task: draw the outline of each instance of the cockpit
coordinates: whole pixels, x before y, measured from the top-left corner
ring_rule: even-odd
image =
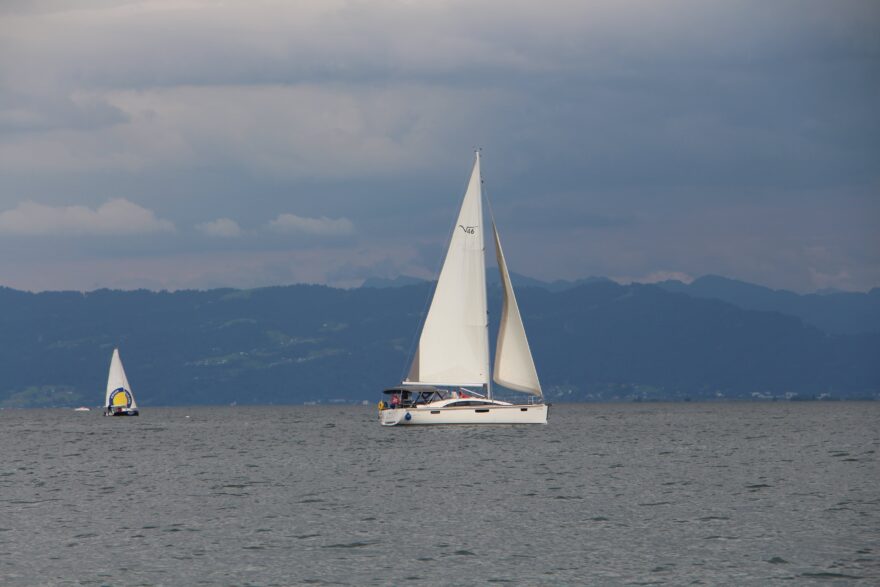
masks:
[[[383,394],[390,397],[382,402],[386,408],[404,408],[427,404],[444,400],[454,399],[472,403],[466,403],[460,405],[482,405],[486,403],[482,397],[476,396],[471,392],[465,389],[453,390],[422,386],[402,386],[384,390]]]

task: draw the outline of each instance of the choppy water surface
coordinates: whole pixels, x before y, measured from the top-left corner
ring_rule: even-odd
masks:
[[[470,584],[479,583],[637,585],[879,584],[880,577],[880,491],[880,404],[870,403],[555,405],[549,426],[493,427],[380,428],[373,408],[294,407],[144,409],[140,418],[103,418],[99,411],[39,410],[0,411],[0,585],[113,585]]]

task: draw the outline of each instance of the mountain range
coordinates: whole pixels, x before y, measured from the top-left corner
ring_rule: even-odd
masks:
[[[865,293],[830,290],[803,295],[785,290],[777,290],[742,281],[708,274],[687,283],[676,280],[661,281],[655,285],[667,291],[687,294],[693,297],[722,300],[744,309],[774,311],[798,317],[807,323],[827,332],[837,334],[854,334],[880,331],[880,287]],[[511,272],[511,278],[515,287],[536,287],[555,292],[562,291],[587,284],[613,281],[604,277],[590,277],[572,281],[562,280],[547,282]],[[419,278],[408,276],[399,276],[393,279],[368,278],[361,287],[380,288],[397,287],[427,282]],[[498,271],[491,267],[487,272],[487,283],[495,285],[499,283]]]
[[[555,292],[562,291],[586,284],[600,282],[612,282],[606,277],[588,277],[572,281],[566,280],[556,280],[552,282],[548,282],[511,272],[510,276],[513,284],[516,288],[525,287],[536,287]],[[402,275],[391,279],[374,277],[366,279],[360,287],[371,288],[385,288],[428,283],[427,280],[411,276]],[[500,278],[497,268],[491,267],[486,270],[487,285],[500,285]]]
[[[801,295],[785,290],[776,290],[746,282],[710,275],[701,277],[688,284],[677,281],[659,282],[658,286],[668,291],[684,293],[694,297],[723,300],[744,309],[772,311],[799,317],[806,323],[833,334],[854,334],[880,331],[880,288],[875,288],[866,293],[830,291]]]
[[[409,284],[373,283],[353,290],[311,285],[276,286],[251,290],[161,291],[25,292],[0,287],[0,407],[97,405],[102,401],[111,352],[118,345],[139,405],[329,403],[375,401],[383,388],[399,383],[407,369],[434,284],[415,280]],[[689,284],[675,282],[621,285],[604,278],[549,284],[515,275],[519,303],[546,396],[551,401],[856,398],[880,399],[880,292],[797,295],[716,277],[701,278]],[[493,340],[502,297],[496,279],[489,292],[490,327]]]

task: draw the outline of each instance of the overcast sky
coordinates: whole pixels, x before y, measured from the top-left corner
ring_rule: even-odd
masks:
[[[367,277],[435,276],[477,146],[482,147],[484,179],[512,271],[547,280],[603,275],[623,281],[685,280],[712,273],[802,292],[826,288],[863,291],[880,285],[880,3],[874,1],[662,1],[375,0],[219,1],[4,0],[0,5],[0,285],[29,290],[242,287],[308,282],[352,287]]]

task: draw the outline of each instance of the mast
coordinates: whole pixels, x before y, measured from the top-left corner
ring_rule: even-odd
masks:
[[[486,373],[490,375],[484,385],[484,389],[487,399],[492,399],[492,380],[491,359],[487,351],[485,358],[486,360]],[[475,170],[478,175],[481,191],[481,196],[480,205],[482,209],[482,188],[483,180],[481,170],[481,148],[475,149]],[[488,303],[486,303],[486,324],[485,328],[486,348],[489,349],[489,318]],[[482,238],[482,252],[484,260],[484,268],[485,266],[485,237]],[[488,284],[485,284],[486,291],[484,295],[488,298]],[[488,195],[486,199],[488,204]],[[491,215],[491,206],[490,208],[490,217]]]

